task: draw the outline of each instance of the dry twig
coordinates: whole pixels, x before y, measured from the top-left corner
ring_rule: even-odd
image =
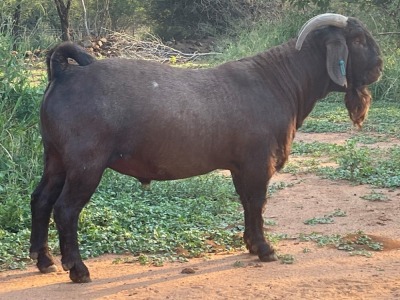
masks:
[[[133,36],[123,33],[108,30],[108,35],[106,43],[101,43],[101,46],[93,50],[99,52],[103,55],[108,57],[113,56],[124,57],[138,59],[152,60],[162,62],[172,61],[179,63],[193,61],[202,56],[221,54],[216,52],[200,53],[196,52],[192,53],[185,53],[166,45],[158,38],[150,34],[146,40],[139,40]]]

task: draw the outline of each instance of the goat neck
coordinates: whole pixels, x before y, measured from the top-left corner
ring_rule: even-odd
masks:
[[[290,40],[289,42],[273,48],[266,52],[260,54],[253,57],[254,64],[260,68],[260,72],[267,86],[273,86],[276,99],[289,102],[292,108],[292,111],[296,112],[296,128],[300,127],[315,105],[316,101],[325,97],[329,92],[341,89],[333,84],[328,75],[326,68],[326,53],[320,49],[318,45],[308,42],[304,44],[302,51],[295,50],[295,40]]]

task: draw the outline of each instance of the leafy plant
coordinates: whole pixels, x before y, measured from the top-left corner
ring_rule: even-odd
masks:
[[[332,217],[328,216],[323,216],[325,217],[318,218],[314,218],[308,219],[304,221],[304,224],[309,225],[326,224],[330,224],[334,223],[334,219]]]
[[[299,240],[302,241],[312,241],[316,243],[317,243],[317,245],[321,247],[329,245],[334,245],[338,244],[342,237],[341,235],[337,234],[330,235],[326,235],[319,233],[314,232],[310,234],[300,234],[299,236]]]
[[[371,252],[364,249],[360,249],[362,250],[357,250],[349,252],[350,256],[364,256],[370,258],[368,257],[372,257],[372,253]]]
[[[346,212],[341,210],[342,209],[334,209],[336,210],[332,213],[328,215],[331,217],[346,217],[347,215],[347,213]]]
[[[338,155],[337,160],[339,164],[339,168],[327,167],[319,168],[318,173],[331,179],[346,179],[357,183],[370,184],[380,187],[396,187],[400,186],[400,176],[397,170],[400,166],[400,149],[397,145],[385,150],[377,149],[372,149],[365,147],[358,147],[354,141],[351,141],[346,144],[344,151]]]
[[[264,225],[269,226],[276,226],[277,224],[278,223],[274,220],[270,219],[264,219]]]
[[[381,192],[378,192],[374,190],[372,190],[371,193],[360,197],[361,198],[368,201],[385,201],[389,200],[387,196]]]
[[[370,236],[361,231],[359,231],[354,234],[350,234],[342,238],[338,244],[336,245],[337,249],[342,250],[349,251],[351,255],[360,255],[371,256],[368,250],[379,251],[383,250],[383,244],[379,242],[374,241]]]
[[[300,241],[311,241],[316,242],[320,247],[332,245],[339,250],[348,251],[350,255],[361,255],[371,257],[372,255],[371,251],[380,251],[384,249],[382,243],[374,241],[370,236],[366,234],[361,231],[359,231],[354,234],[351,234],[344,236],[338,234],[330,235],[324,235],[319,233],[303,234],[299,236]]]
[[[241,268],[245,267],[245,264],[241,261],[235,261],[235,264],[234,262],[233,267],[237,268]]]
[[[357,178],[367,176],[373,172],[373,167],[371,161],[370,154],[367,148],[356,148],[356,142],[352,140],[348,140],[345,147],[343,152],[339,155],[338,161],[340,168],[341,172],[343,172],[344,176],[353,181]]]
[[[272,243],[273,244],[277,244],[279,241],[284,240],[292,240],[296,238],[285,233],[267,233],[266,236],[268,241]]]
[[[325,217],[316,218],[312,218],[305,221],[304,220],[304,224],[308,225],[325,224],[330,224],[334,223],[334,221],[333,217],[344,217],[347,215],[346,212],[343,211],[339,209],[336,209],[333,213],[323,216]]]
[[[293,264],[295,261],[295,257],[293,255],[289,254],[282,254],[284,255],[279,255],[278,258],[281,262],[283,264]]]

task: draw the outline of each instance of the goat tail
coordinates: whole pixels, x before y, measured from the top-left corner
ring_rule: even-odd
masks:
[[[70,42],[64,42],[50,50],[47,54],[46,59],[48,78],[49,82],[61,76],[66,69],[69,67],[68,58],[72,58],[81,66],[85,66],[93,63],[96,59],[89,54],[82,48],[75,44]]]

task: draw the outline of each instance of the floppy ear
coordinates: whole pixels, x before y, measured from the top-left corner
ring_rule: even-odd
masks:
[[[326,44],[327,50],[327,57],[326,61],[327,65],[327,70],[330,77],[337,85],[347,88],[346,70],[348,55],[348,50],[346,42],[344,38],[335,36],[337,37],[333,40],[328,40]]]

